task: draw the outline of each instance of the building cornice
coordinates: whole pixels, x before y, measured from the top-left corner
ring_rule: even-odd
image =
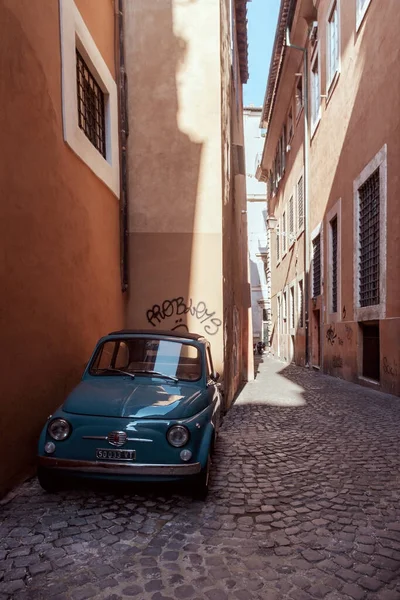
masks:
[[[242,84],[247,83],[249,77],[248,66],[248,46],[247,23],[247,2],[250,0],[235,0],[236,18],[236,30],[239,59],[240,75]]]

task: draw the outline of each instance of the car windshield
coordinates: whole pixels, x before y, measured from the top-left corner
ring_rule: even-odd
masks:
[[[89,367],[89,374],[97,376],[125,376],[130,375],[159,377],[171,380],[195,381],[201,378],[201,356],[198,348],[190,343],[183,343],[179,341],[137,337],[108,340],[103,342],[97,351]]]

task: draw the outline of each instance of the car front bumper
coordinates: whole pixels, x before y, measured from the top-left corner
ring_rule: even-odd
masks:
[[[201,470],[201,465],[199,462],[187,464],[144,464],[120,462],[94,461],[71,460],[67,459],[59,459],[54,457],[38,456],[38,465],[43,468],[50,469],[74,472],[82,474],[118,475],[135,476],[183,477],[198,474]]]

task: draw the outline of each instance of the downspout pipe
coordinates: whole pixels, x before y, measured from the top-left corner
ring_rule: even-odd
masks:
[[[129,240],[128,223],[128,186],[127,163],[127,140],[129,133],[128,124],[127,75],[126,77],[124,38],[124,0],[114,0],[115,14],[115,49],[118,92],[119,122],[120,162],[120,268],[121,286],[122,292],[128,291],[128,244]]]
[[[309,335],[310,331],[309,308],[310,292],[309,288],[310,274],[310,254],[309,250],[310,244],[309,217],[309,125],[308,121],[309,107],[308,63],[308,48],[295,45],[291,43],[289,30],[287,27],[286,32],[286,39],[285,43],[286,47],[303,52],[304,90],[304,139],[303,143],[304,163],[304,267],[305,271],[304,276],[304,294],[305,316],[305,362],[306,366],[310,366],[310,350]]]

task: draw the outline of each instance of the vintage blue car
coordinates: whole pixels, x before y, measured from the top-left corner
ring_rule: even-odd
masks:
[[[218,374],[214,371],[209,342],[201,336],[184,332],[170,332],[124,330],[111,333],[99,340],[80,382],[63,404],[47,421],[40,436],[38,455],[38,478],[41,486],[48,491],[56,491],[67,475],[89,478],[125,481],[162,481],[183,480],[189,482],[195,496],[204,497],[208,490],[211,456],[218,432],[222,413],[222,400]]]

